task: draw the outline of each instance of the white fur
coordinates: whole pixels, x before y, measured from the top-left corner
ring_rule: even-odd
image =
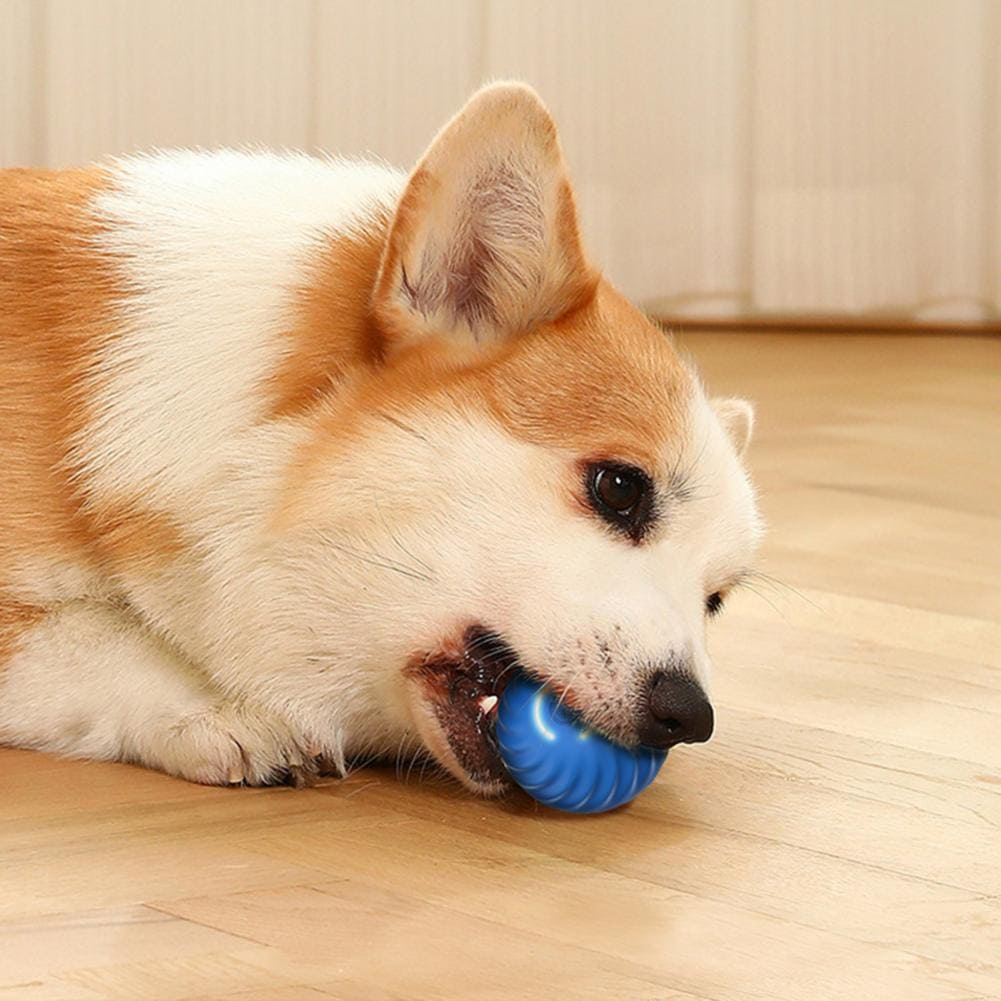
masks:
[[[65,604],[32,631],[5,669],[0,706],[0,741],[90,759],[131,761],[211,784],[267,781],[282,769],[302,767],[304,754],[283,723],[224,700],[199,672],[129,615],[106,604],[77,601]]]
[[[210,154],[184,151],[123,159],[115,165],[113,190],[99,198],[94,211],[105,229],[101,248],[118,262],[131,286],[122,321],[126,336],[110,340],[95,376],[100,417],[78,444],[86,478],[95,490],[147,498],[169,510],[184,509],[207,481],[218,474],[234,440],[259,418],[264,396],[254,391],[288,348],[281,335],[291,318],[292,295],[307,281],[308,250],[322,237],[361,226],[377,205],[394,205],[404,176],[390,168],[364,161],[322,160],[299,154],[283,155],[226,151]]]

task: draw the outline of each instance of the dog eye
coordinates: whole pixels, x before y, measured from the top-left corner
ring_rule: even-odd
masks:
[[[706,614],[710,617],[718,615],[722,610],[724,602],[723,596],[718,592],[714,592],[707,597],[705,603]]]
[[[633,471],[609,467],[599,467],[594,478],[594,492],[603,505],[620,515],[627,514],[639,501],[643,492],[644,485],[639,475]]]
[[[653,495],[652,484],[648,476],[640,469],[626,465],[602,463],[591,465],[588,469],[588,490],[591,506],[605,521],[635,541],[639,541],[651,524],[653,516]]]

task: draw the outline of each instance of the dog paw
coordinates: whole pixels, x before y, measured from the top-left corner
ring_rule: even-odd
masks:
[[[218,708],[197,712],[174,723],[152,744],[148,760],[143,762],[173,775],[205,785],[239,785],[258,786],[289,784],[299,787],[310,785],[318,775],[317,763],[305,751],[285,724],[260,712],[233,705],[225,705]]]

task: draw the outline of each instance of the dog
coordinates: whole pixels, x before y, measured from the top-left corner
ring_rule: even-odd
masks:
[[[445,125],[409,175],[375,162],[256,152],[158,152],[65,171],[6,170],[0,185],[0,743],[84,758],[130,762],[209,785],[309,781],[319,760],[341,771],[360,756],[427,755],[477,794],[494,795],[507,788],[491,729],[498,698],[515,669],[547,682],[585,721],[617,742],[661,748],[707,740],[713,729],[705,623],[750,568],[762,529],[743,459],[754,415],[746,401],[711,399],[667,335],[615,290],[584,254],[573,193],[553,120],[532,88],[499,82],[481,90]]]

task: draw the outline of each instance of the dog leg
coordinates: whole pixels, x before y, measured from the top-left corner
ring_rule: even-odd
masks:
[[[17,606],[0,606],[0,648],[9,650],[5,661],[0,654],[0,743],[86,758],[132,762],[205,784],[267,784],[293,777],[298,785],[312,771],[286,726],[256,710],[224,699],[205,679],[126,611],[104,604],[77,600],[48,612]]]

